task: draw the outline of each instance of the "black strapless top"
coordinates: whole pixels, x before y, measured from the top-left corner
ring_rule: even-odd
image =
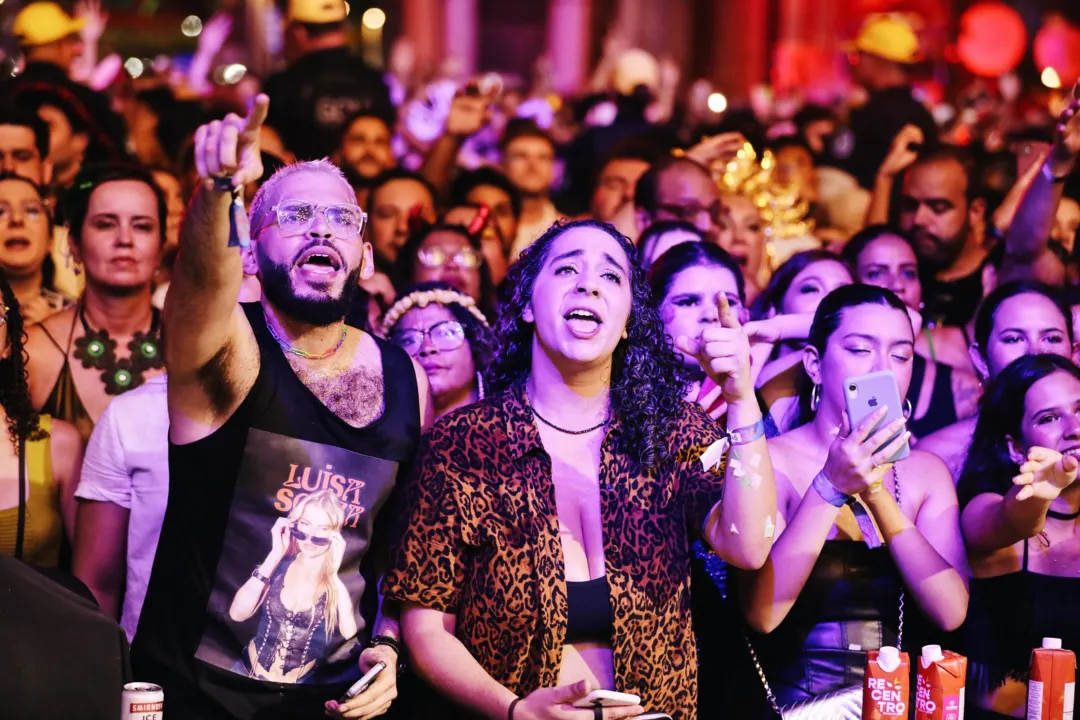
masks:
[[[590,642],[611,643],[614,630],[610,599],[610,588],[607,578],[603,577],[581,582],[566,582],[567,594],[568,616],[565,643]]]

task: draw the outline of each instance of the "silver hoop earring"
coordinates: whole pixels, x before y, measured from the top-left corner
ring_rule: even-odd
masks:
[[[913,412],[913,408],[910,399],[905,398],[903,404],[903,410],[904,416],[906,420],[910,420],[912,416]]]
[[[820,403],[820,398],[821,384],[815,384],[812,389],[810,397],[810,411],[816,412]]]
[[[477,383],[477,388],[478,400],[483,399],[484,397],[484,388],[483,379],[481,373],[477,371],[477,377],[476,375]]]

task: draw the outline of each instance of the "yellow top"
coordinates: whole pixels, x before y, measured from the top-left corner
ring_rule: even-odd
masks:
[[[23,560],[29,563],[54,568],[58,563],[63,534],[63,523],[60,511],[59,489],[53,479],[50,438],[40,440],[26,442],[26,458],[28,487],[23,548]],[[18,523],[19,509],[17,505],[0,511],[0,554],[14,556]],[[51,417],[42,414],[39,427],[47,433],[51,430]]]

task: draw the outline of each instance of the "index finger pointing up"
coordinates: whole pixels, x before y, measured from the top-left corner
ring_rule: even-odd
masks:
[[[731,308],[726,294],[720,292],[718,302],[718,315],[722,327],[729,328],[741,328],[741,324],[738,319],[737,313]]]
[[[265,121],[268,115],[269,99],[267,95],[260,93],[255,99],[246,119],[244,128],[242,132],[246,133],[251,132],[258,131]]]

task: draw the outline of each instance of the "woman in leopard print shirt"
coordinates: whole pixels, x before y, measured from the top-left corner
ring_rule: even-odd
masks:
[[[758,568],[770,549],[776,494],[750,378],[747,339],[730,309],[722,308],[723,325],[680,343],[697,352],[728,400],[730,425],[742,431],[728,463],[720,445],[708,455],[717,465],[707,469],[701,455],[723,437],[722,429],[697,407],[682,401],[685,385],[677,358],[648,299],[648,288],[631,244],[611,226],[590,220],[555,225],[525,252],[509,277],[512,292],[497,328],[500,346],[490,380],[492,395],[441,420],[426,438],[408,491],[410,515],[382,591],[403,604],[402,627],[414,667],[425,680],[473,716],[527,720],[542,718],[632,717],[646,708],[684,719],[694,718],[697,695],[695,643],[691,625],[689,588],[690,544],[700,536],[728,562],[742,568]],[[570,704],[596,687],[639,695],[642,707],[575,710]]]

